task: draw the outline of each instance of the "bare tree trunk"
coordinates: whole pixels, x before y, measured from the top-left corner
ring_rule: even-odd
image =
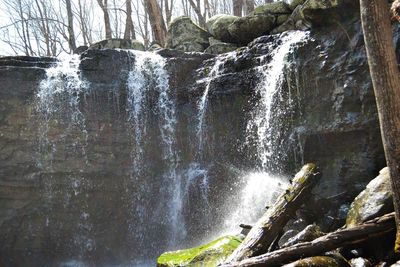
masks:
[[[241,261],[248,258],[260,255],[267,252],[270,246],[279,234],[288,221],[293,217],[296,211],[310,195],[312,189],[319,179],[320,175],[315,164],[308,163],[301,170],[301,171],[297,173],[292,182],[292,186],[282,195],[278,198],[273,206],[268,209],[252,228],[243,241],[228,258],[225,262],[229,263]]]
[[[126,0],[126,22],[124,35],[124,39],[134,39],[136,38],[135,34],[134,27],[132,19],[132,9],[131,0]]]
[[[392,213],[371,220],[359,225],[349,228],[341,229],[318,238],[310,242],[301,243],[265,254],[238,262],[223,265],[220,267],[235,267],[276,266],[281,266],[286,263],[306,257],[317,256],[325,252],[331,251],[337,248],[364,242],[372,237],[379,236],[392,232],[395,228],[394,214]]]
[[[160,7],[157,2],[156,0],[145,0],[146,7],[148,12],[150,23],[152,29],[153,35],[154,40],[159,44],[164,47],[166,40],[166,28],[165,24]]]
[[[171,20],[172,16],[173,5],[173,1],[169,2],[169,0],[164,0],[164,5],[165,15],[166,21],[165,21],[167,25]]]
[[[388,4],[386,0],[360,0],[362,27],[363,25],[364,36],[367,52],[369,66],[375,94],[378,111],[383,144],[387,163],[390,172],[393,196],[393,200],[396,214],[397,230],[395,246],[395,251],[400,252],[400,105],[400,75],[397,64],[392,39],[392,32]]]
[[[254,12],[255,5],[254,0],[245,0],[246,7],[245,11],[245,15],[247,15],[251,13],[253,10]]]
[[[233,0],[233,14],[236,16],[242,17],[240,16],[242,16],[243,0]]]
[[[205,27],[205,19],[202,14],[201,11],[201,9],[200,0],[197,0],[197,2],[196,4],[193,0],[189,0],[189,2],[196,14],[198,18],[198,22],[200,26]]]
[[[75,36],[73,25],[73,15],[72,11],[71,2],[70,0],[64,0],[66,1],[66,5],[68,22],[68,40],[69,46],[71,51],[74,51],[76,49],[76,45]]]
[[[103,0],[97,0],[98,3],[103,12],[104,21],[105,27],[105,38],[107,39],[111,39],[112,37],[112,33],[110,20],[108,8],[108,4],[107,1],[109,0],[104,0],[104,3]]]

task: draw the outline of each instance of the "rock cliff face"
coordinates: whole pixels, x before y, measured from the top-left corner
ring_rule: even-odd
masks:
[[[147,76],[157,71],[157,66],[149,64],[150,71],[136,77],[140,55],[122,50],[90,50],[81,55],[80,76],[89,84],[85,89],[52,97],[50,111],[43,116],[38,107],[38,91],[54,59],[17,57],[0,59],[0,248],[1,262],[3,266],[54,265],[74,260],[97,266],[120,264],[139,264],[136,260],[153,259],[163,251],[198,243],[196,239],[210,238],[210,234],[221,228],[235,195],[242,185],[239,178],[245,171],[263,169],[257,157],[257,144],[248,129],[248,121],[254,119],[254,108],[262,97],[257,89],[265,78],[260,71],[271,62],[275,49],[281,45],[283,37],[278,35],[258,38],[248,46],[224,58],[203,54],[187,54],[170,50],[160,50],[169,78],[167,95],[161,96],[163,91],[150,89],[160,87],[162,77],[145,85],[149,92],[144,96],[146,116],[136,121],[129,102],[133,87],[129,87],[129,78],[137,83],[140,77],[149,82],[155,79]],[[370,81],[359,20],[353,19],[341,25],[312,30],[307,40],[295,46],[293,52],[286,57],[282,83],[272,103],[272,110],[278,111],[273,117],[274,131],[271,135],[275,153],[269,158],[267,170],[288,175],[305,162],[315,161],[323,171],[322,182],[315,192],[315,200],[318,204],[309,203],[310,212],[332,215],[323,221],[323,227],[330,228],[342,222],[341,211],[384,166],[384,162],[372,85]],[[163,114],[172,111],[161,104],[159,99],[170,99],[174,109],[174,121],[173,158],[168,158],[165,153],[165,133],[170,133]],[[138,123],[144,119],[146,123],[142,155],[138,151]],[[202,127],[199,131],[199,104],[207,88],[208,92]],[[223,61],[216,76],[213,68],[218,60]],[[139,165],[133,164],[137,155],[141,156]],[[197,141],[200,131],[203,143]]]

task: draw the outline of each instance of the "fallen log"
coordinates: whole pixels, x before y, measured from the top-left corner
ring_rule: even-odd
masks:
[[[315,164],[309,163],[304,166],[295,176],[292,181],[292,184],[285,193],[279,196],[275,204],[271,206],[251,229],[242,243],[230,256],[226,261],[226,263],[235,262],[266,253],[271,245],[288,221],[294,216],[296,211],[305,201],[311,194],[311,190],[318,181],[321,175],[319,173]]]
[[[359,225],[348,228],[340,229],[334,232],[325,235],[310,242],[301,243],[285,248],[244,260],[222,265],[224,267],[230,267],[239,266],[244,267],[253,266],[275,266],[285,264],[305,257],[309,257],[322,254],[340,247],[357,244],[365,241],[372,237],[376,237],[395,230],[395,216],[393,212],[371,220]]]

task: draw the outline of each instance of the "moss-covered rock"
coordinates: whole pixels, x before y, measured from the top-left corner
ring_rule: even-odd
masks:
[[[208,32],[216,38],[224,42],[232,42],[233,40],[228,30],[229,25],[233,23],[235,20],[239,19],[239,17],[230,15],[223,14],[219,14],[212,17],[207,21],[206,25]]]
[[[346,222],[346,226],[349,227],[362,223],[368,220],[384,214],[389,212],[393,210],[391,187],[390,182],[389,171],[387,166],[380,171],[379,175],[368,184],[365,190],[360,193],[355,199],[351,205],[350,209],[347,216]]]
[[[306,0],[292,0],[287,4],[289,4],[289,8],[292,10],[293,10],[298,6],[304,4]]]
[[[193,248],[163,253],[157,260],[157,266],[161,267],[194,266],[216,266],[221,263],[238,247],[242,240],[239,236],[224,236],[213,241],[205,245]]]
[[[329,21],[330,15],[330,11],[334,9],[339,7],[342,3],[340,0],[327,0],[323,1],[317,0],[307,0],[302,6],[301,4],[300,12],[302,19],[310,22],[315,25],[321,24],[326,22]]]
[[[214,54],[220,54],[230,52],[235,50],[238,48],[236,44],[222,42],[213,38],[210,38],[210,46],[204,51],[205,53]]]
[[[284,13],[290,14],[291,12],[291,8],[290,10],[289,5],[282,1],[278,1],[278,2],[269,3],[264,5],[259,6],[255,8],[253,13],[256,14],[286,14]]]
[[[180,50],[186,52],[203,52],[209,45],[208,38],[212,36],[205,30],[197,25],[188,17],[183,16],[175,19],[170,23],[167,34],[167,43],[166,47],[168,48]]]
[[[144,51],[145,49],[143,43],[137,40],[131,40],[115,38],[111,38],[113,39],[106,39],[93,44],[90,47],[90,49],[118,49],[116,48],[123,49],[130,49]]]
[[[234,42],[240,44],[246,44],[250,42],[256,38],[268,33],[275,27],[275,15],[252,15],[240,18],[236,20],[231,24],[229,25],[228,30],[230,34],[234,39]]]

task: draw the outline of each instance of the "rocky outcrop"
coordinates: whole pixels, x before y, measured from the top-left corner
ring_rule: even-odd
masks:
[[[113,39],[108,39],[97,42],[89,46],[90,49],[117,49],[115,48],[122,49],[131,49],[135,50],[144,51],[145,49],[143,43],[137,40],[131,40],[115,38],[111,38]]]
[[[212,36],[205,30],[201,28],[197,25],[188,17],[183,16],[175,19],[171,22],[168,28],[166,48],[176,49],[181,51],[188,52],[203,52],[209,45],[208,38]]]
[[[215,38],[224,42],[232,42],[235,40],[234,39],[231,35],[228,30],[229,25],[235,21],[240,18],[239,17],[230,15],[223,14],[219,14],[212,17],[206,22],[206,26],[209,33]]]
[[[366,189],[361,192],[355,199],[351,205],[350,209],[347,216],[346,222],[346,226],[349,227],[362,223],[366,221],[393,211],[393,203],[390,180],[389,171],[387,167],[386,167],[380,171],[380,174],[367,185]]]
[[[211,37],[209,38],[210,46],[203,52],[213,54],[221,54],[233,51],[237,49],[238,48],[235,44],[229,43],[225,43]]]

